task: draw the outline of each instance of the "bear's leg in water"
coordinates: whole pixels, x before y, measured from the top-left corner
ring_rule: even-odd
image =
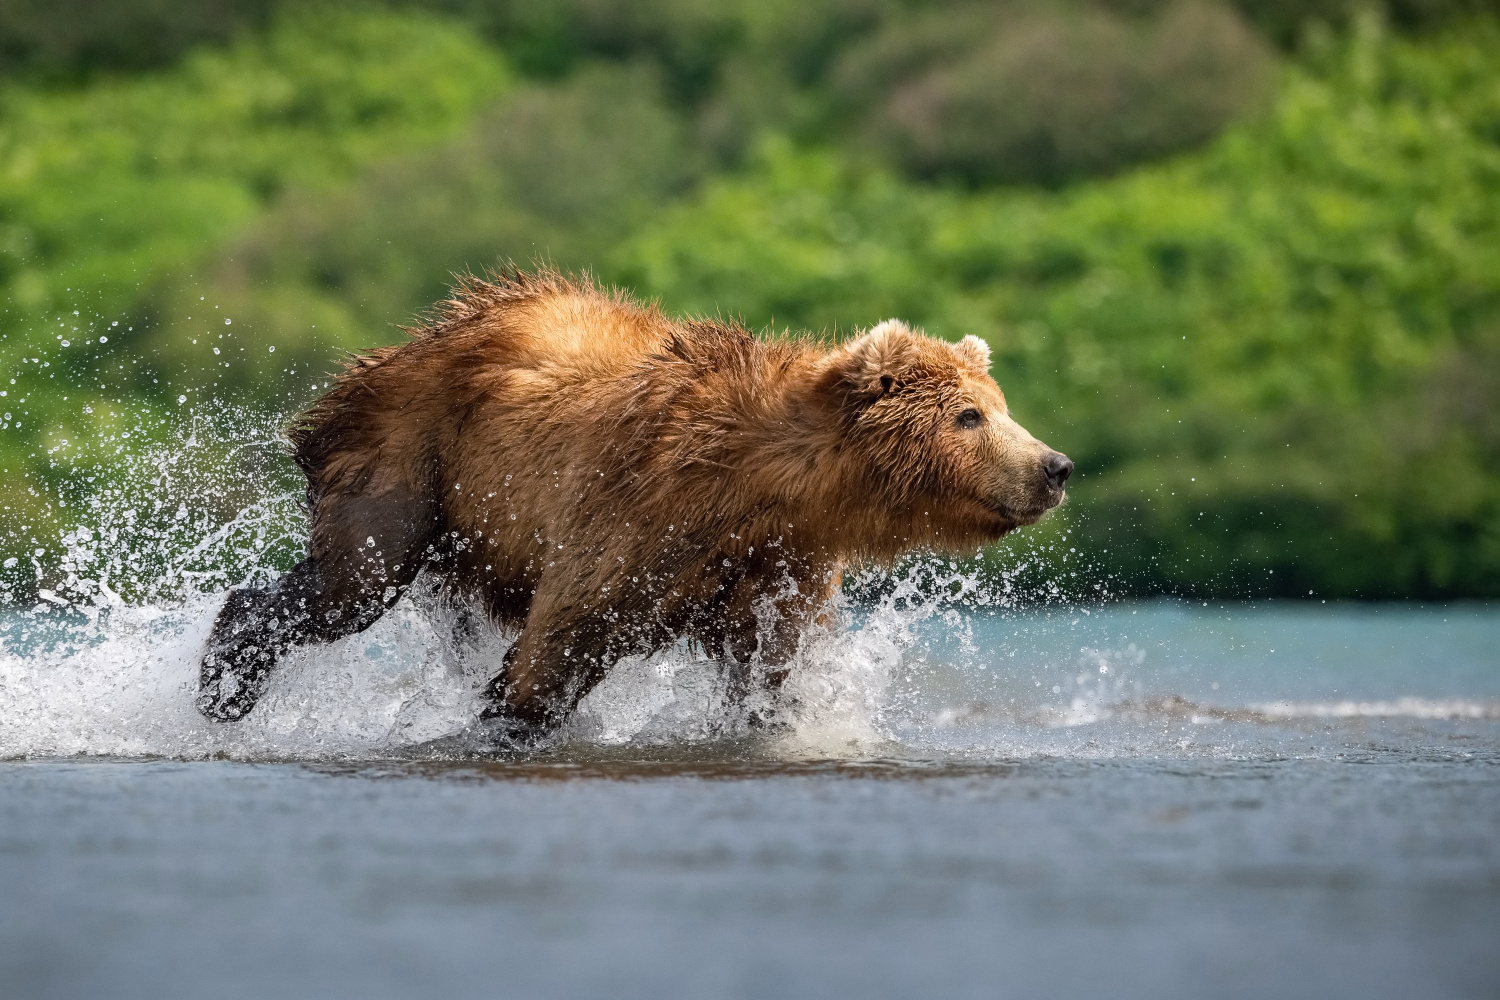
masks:
[[[315,556],[305,559],[268,588],[232,590],[215,621],[200,668],[198,708],[208,719],[233,722],[251,711],[262,694],[277,660],[289,649],[312,641],[329,642],[368,628],[406,591],[427,559],[434,523],[419,505],[352,498],[335,510],[320,510],[312,538]]]
[[[279,656],[291,647],[307,642],[310,637],[310,615],[319,602],[323,587],[318,562],[309,558],[301,562],[267,589],[233,589],[216,618],[200,668],[198,708],[206,717],[219,721],[233,721],[253,709]]]
[[[804,635],[813,624],[831,626],[831,601],[842,581],[839,568],[810,570],[797,581],[785,576],[772,585],[764,577],[752,576],[739,581],[724,608],[724,652],[726,656],[727,697],[733,706],[751,708],[747,720],[752,726],[767,723],[774,704],[750,705],[758,692],[773,700],[778,695],[788,676],[790,660],[796,655]]]
[[[533,615],[505,656],[501,670],[481,693],[487,704],[480,716],[485,721],[507,724],[520,737],[539,735],[562,725],[583,697],[601,680],[618,655],[609,642],[612,626],[603,616],[546,622]]]

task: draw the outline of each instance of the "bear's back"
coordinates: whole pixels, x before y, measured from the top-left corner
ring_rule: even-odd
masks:
[[[593,369],[631,367],[647,355],[659,353],[679,329],[654,307],[642,307],[617,296],[605,294],[590,286],[560,282],[494,308],[486,317],[498,363],[523,367],[546,366],[576,366]]]

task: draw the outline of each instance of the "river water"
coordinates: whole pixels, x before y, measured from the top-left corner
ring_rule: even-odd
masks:
[[[0,997],[14,997],[1080,997],[1496,997],[1500,986],[1500,607],[1168,602],[1016,606],[989,599],[972,580],[940,577],[848,607],[834,632],[808,644],[776,728],[747,731],[724,707],[715,666],[682,651],[620,665],[555,744],[527,753],[490,753],[461,734],[505,641],[465,622],[461,609],[405,603],[368,633],[292,657],[255,714],[230,726],[205,723],[191,707],[195,662],[218,599],[210,594],[148,605],[47,603],[0,617]]]

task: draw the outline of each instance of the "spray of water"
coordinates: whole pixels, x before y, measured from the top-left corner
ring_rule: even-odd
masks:
[[[209,723],[193,707],[198,664],[212,620],[230,586],[268,583],[300,558],[307,528],[301,482],[280,438],[281,419],[226,407],[184,410],[181,415],[145,420],[69,445],[66,465],[45,491],[55,529],[11,524],[0,576],[0,758],[83,755],[302,760],[471,755],[488,746],[467,738],[480,707],[479,692],[501,663],[509,640],[434,580],[423,580],[367,632],[287,655],[255,711],[238,723]],[[971,754],[1002,756],[1261,752],[1273,727],[1301,746],[1311,728],[1370,719],[1494,720],[1500,707],[1493,699],[1391,697],[1323,700],[1276,697],[1228,706],[1161,686],[1158,659],[1119,630],[1078,642],[1107,604],[1099,572],[1059,567],[1055,552],[1029,550],[1025,535],[996,561],[914,558],[893,571],[853,574],[824,622],[804,637],[782,689],[738,702],[730,697],[723,665],[685,647],[620,661],[544,752],[571,754],[730,746],[758,755],[815,758]],[[1085,580],[1089,602],[1063,586],[1064,580]]]
[[[54,519],[67,525],[50,538],[20,524],[0,584],[0,636],[0,757],[75,755],[264,758],[365,757],[407,753],[466,729],[479,711],[478,693],[500,662],[509,641],[440,587],[424,580],[370,630],[337,643],[297,650],[283,661],[264,699],[249,717],[232,725],[207,722],[192,707],[198,663],[208,629],[228,587],[265,584],[297,560],[307,530],[299,479],[286,456],[277,418],[222,406],[136,421],[86,442],[70,442],[64,473],[49,488]],[[874,753],[892,741],[913,699],[898,690],[906,655],[922,622],[939,622],[962,637],[965,606],[1014,604],[1021,565],[982,577],[976,566],[918,559],[894,574],[866,573],[803,642],[781,691],[740,705],[728,697],[722,665],[684,648],[623,660],[581,706],[559,741],[587,745],[695,743],[752,736],[778,753],[825,756]]]

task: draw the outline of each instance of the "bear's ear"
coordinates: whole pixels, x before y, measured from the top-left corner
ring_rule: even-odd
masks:
[[[953,349],[960,362],[971,369],[976,375],[987,376],[991,365],[991,354],[989,345],[983,340],[973,334],[965,336]]]
[[[843,401],[858,406],[867,405],[900,389],[903,374],[916,359],[916,336],[906,324],[898,320],[890,319],[879,324],[863,335],[845,345],[831,356],[828,370],[830,387],[844,397]]]

